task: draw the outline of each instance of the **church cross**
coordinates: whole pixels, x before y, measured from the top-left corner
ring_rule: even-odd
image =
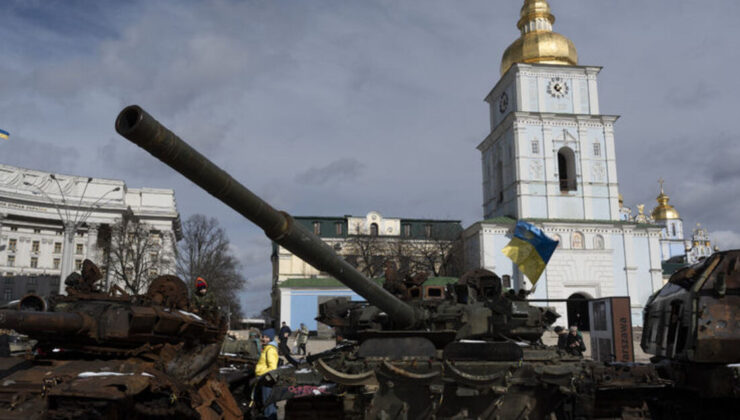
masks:
[[[661,176],[661,178],[659,178],[658,182],[660,185],[660,192],[663,193],[663,186],[664,180]]]

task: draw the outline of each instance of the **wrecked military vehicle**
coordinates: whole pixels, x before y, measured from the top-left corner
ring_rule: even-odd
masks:
[[[46,300],[33,294],[20,299],[17,309],[0,309],[0,328],[14,330],[38,341],[32,351],[22,356],[0,358],[0,418],[106,418],[127,419],[150,418],[192,418],[235,419],[243,417],[241,411],[230,393],[228,384],[218,379],[217,359],[225,328],[190,312],[186,285],[176,276],[160,276],[152,282],[145,295],[130,295],[115,287],[109,292],[100,291],[96,283],[102,277],[99,270],[90,260],[85,260],[81,274],[74,273],[65,280],[67,295],[54,296]]]

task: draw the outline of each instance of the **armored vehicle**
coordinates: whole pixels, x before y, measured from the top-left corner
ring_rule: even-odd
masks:
[[[371,281],[285,212],[277,211],[158,122],[138,106],[129,106],[120,113],[116,121],[117,132],[146,150],[262,228],[268,237],[319,270],[330,274],[368,301],[364,302],[330,301],[322,306],[319,320],[335,328],[346,341],[331,351],[308,357],[301,366],[277,370],[274,381],[293,390],[286,397],[312,395],[316,397],[289,399],[285,417],[306,418],[621,418],[649,416],[651,406],[671,389],[672,381],[660,378],[652,365],[601,364],[563,353],[541,344],[542,333],[559,317],[553,310],[528,304],[525,293],[504,292],[500,278],[490,271],[480,270],[466,274],[456,283],[440,290],[428,290],[412,279],[400,280],[389,275],[384,286]],[[303,386],[298,377],[305,374],[313,377]],[[339,392],[322,392],[333,388]]]
[[[130,295],[115,287],[111,292],[101,292],[95,283],[102,277],[97,267],[90,260],[84,260],[82,274],[74,273],[67,278],[67,295],[52,296],[48,301],[36,295],[28,295],[19,301],[16,308],[0,309],[0,328],[12,330],[25,334],[37,342],[32,351],[23,356],[0,358],[0,418],[107,418],[120,419],[153,418],[189,418],[232,419],[241,418],[241,411],[229,391],[228,384],[217,379],[217,359],[225,329],[189,310],[186,285],[176,276],[160,276],[152,282],[145,295]]]
[[[674,382],[674,390],[669,404],[665,404],[664,410],[676,418],[699,412],[706,416],[731,412],[738,413],[740,394],[740,249],[716,253],[695,265],[677,271],[663,288],[651,296],[644,309],[644,326],[641,346],[645,352],[655,355],[651,360],[661,376]]]

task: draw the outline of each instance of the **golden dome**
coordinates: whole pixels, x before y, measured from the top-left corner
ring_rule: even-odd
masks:
[[[659,181],[661,185],[660,194],[656,198],[657,202],[659,203],[658,206],[653,209],[651,214],[654,220],[659,221],[667,220],[680,219],[680,216],[678,212],[672,205],[668,204],[669,200],[669,196],[664,193],[663,188],[662,181],[663,180]]]
[[[550,12],[550,7],[546,0],[525,0],[524,4],[521,9],[520,18],[517,25],[523,35],[516,40],[505,50],[501,64],[501,75],[505,74],[513,63],[534,63],[568,65],[577,65],[578,61],[577,52],[572,41],[563,35],[551,31],[555,18]]]

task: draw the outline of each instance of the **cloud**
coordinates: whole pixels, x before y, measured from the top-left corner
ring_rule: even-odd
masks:
[[[315,185],[323,185],[329,183],[337,183],[350,182],[355,180],[360,176],[366,166],[355,158],[343,158],[332,162],[322,167],[313,167],[295,176],[295,181],[302,184]]]
[[[143,151],[117,137],[112,123],[123,106],[138,103],[164,124],[250,189],[292,214],[364,214],[373,209],[392,216],[462,219],[466,226],[482,218],[480,154],[474,147],[489,134],[488,108],[482,99],[498,80],[500,60],[505,48],[520,35],[516,27],[521,2],[423,0],[346,2],[324,0],[271,2],[223,0],[207,2],[143,1],[126,2],[1,1],[3,17],[0,71],[0,128],[11,131],[11,141],[0,144],[2,163],[58,172],[122,179],[129,185],[174,188],[182,217],[198,212],[218,218],[238,248],[250,285],[246,295],[264,307],[269,301],[269,244],[260,230]],[[571,38],[578,49],[580,64],[605,66],[599,76],[600,107],[603,113],[622,115],[615,128],[619,187],[627,202],[655,205],[659,176],[665,178],[667,191],[688,227],[699,221],[726,243],[738,229],[740,143],[736,141],[735,69],[740,62],[740,50],[733,45],[740,31],[734,20],[740,12],[740,1],[681,2],[658,0],[645,3],[637,15],[629,2],[572,1],[550,4],[557,19],[555,30]]]
[[[720,250],[736,249],[740,249],[740,235],[737,231],[729,230],[710,231],[710,237],[715,245],[718,246]]]

